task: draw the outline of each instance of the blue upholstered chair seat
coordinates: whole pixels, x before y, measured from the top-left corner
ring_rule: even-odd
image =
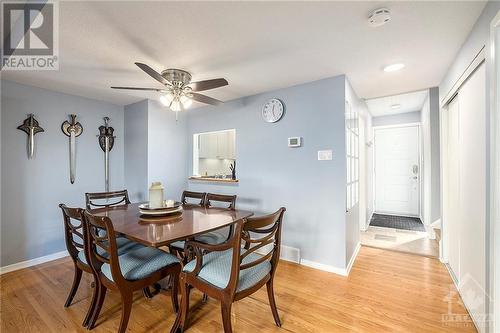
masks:
[[[222,289],[228,286],[231,272],[232,256],[232,249],[220,252],[211,252],[203,256],[203,265],[198,275],[198,277],[215,286]],[[271,263],[267,260],[257,265],[243,270],[240,270],[237,291],[238,292],[252,287],[264,278],[271,270]],[[262,257],[256,253],[252,253],[243,259],[242,264],[250,263]],[[192,272],[196,265],[196,260],[192,260],[183,269],[184,272]]]
[[[123,237],[118,237],[116,238],[116,242],[118,249],[118,255],[121,255],[129,251],[142,247],[143,245],[140,244]],[[86,264],[88,264],[87,263],[84,252],[83,250],[78,253],[78,259],[82,262]],[[103,249],[98,246],[97,247],[97,252],[101,255],[105,257],[107,257],[107,252]]]
[[[229,232],[229,228],[227,226],[226,228],[215,230],[195,237],[195,240],[206,244],[214,245],[223,243],[227,240]],[[185,242],[183,241],[178,241],[171,244],[171,245],[176,248],[182,248],[183,250]]]
[[[179,260],[173,255],[158,249],[144,246],[140,246],[139,248],[133,249],[119,256],[119,264],[121,272],[124,278],[128,280],[137,280],[142,279],[155,272],[165,267],[175,263],[179,263]],[[110,264],[102,264],[101,271],[109,280],[113,281]]]

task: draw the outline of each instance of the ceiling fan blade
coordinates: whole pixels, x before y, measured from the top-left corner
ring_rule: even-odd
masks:
[[[150,88],[132,87],[121,87],[113,86],[110,88],[114,89],[118,89],[133,90],[149,91],[166,92],[166,90],[164,89]]]
[[[149,66],[145,64],[137,62],[135,62],[136,65],[149,75],[161,83],[165,85],[171,85],[171,83],[160,75],[160,74],[153,69]]]
[[[193,93],[189,93],[192,95],[192,99],[199,102],[212,105],[219,105],[223,104],[223,102],[219,100],[209,97],[205,95],[192,92]]]
[[[212,89],[228,85],[228,81],[223,78],[216,78],[218,79],[205,80],[203,81],[193,82],[189,84],[193,91],[203,91]]]

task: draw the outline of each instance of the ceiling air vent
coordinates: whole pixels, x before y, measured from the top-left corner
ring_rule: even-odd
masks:
[[[391,17],[389,9],[385,8],[380,8],[375,10],[369,15],[368,20],[370,26],[374,27],[378,27],[383,25],[390,21]]]

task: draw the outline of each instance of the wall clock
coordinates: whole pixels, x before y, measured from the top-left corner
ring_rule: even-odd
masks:
[[[278,121],[283,117],[285,109],[284,107],[284,103],[280,100],[275,98],[273,98],[268,101],[265,104],[262,109],[262,116],[265,122],[274,123]]]

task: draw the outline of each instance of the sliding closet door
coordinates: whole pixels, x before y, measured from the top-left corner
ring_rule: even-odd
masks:
[[[486,124],[486,115],[485,66],[483,62],[467,79],[459,89],[456,95],[443,112],[443,119],[445,128],[442,133],[443,137],[443,155],[444,159],[443,168],[443,218],[445,222],[444,228],[448,261],[449,266],[454,275],[463,301],[481,332],[485,331],[483,319],[487,298],[485,294],[486,244]]]
[[[484,62],[467,80],[460,89],[458,94],[460,119],[459,123],[460,147],[460,183],[459,187],[460,199],[460,211],[462,223],[462,229],[460,235],[461,254],[460,259],[460,279],[462,298],[473,314],[482,315],[485,309],[485,302],[478,297],[481,290],[485,291],[485,268],[486,264],[485,251],[486,237],[485,233],[486,215],[486,118],[485,67]]]

